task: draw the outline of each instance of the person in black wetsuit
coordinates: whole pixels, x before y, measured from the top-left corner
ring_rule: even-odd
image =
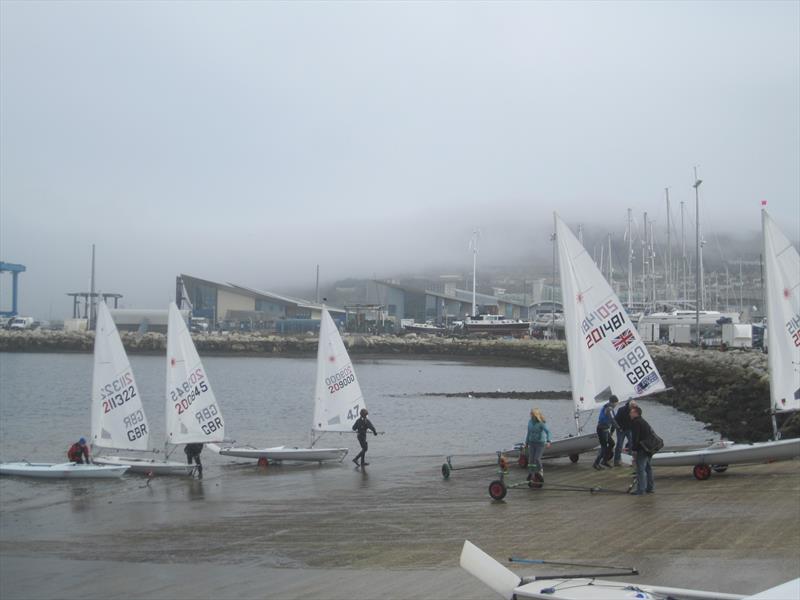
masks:
[[[198,479],[202,479],[203,475],[203,467],[200,459],[200,455],[203,449],[203,443],[191,443],[185,445],[184,451],[187,457],[187,462],[190,466],[194,460],[197,466]]]
[[[367,409],[361,409],[360,414],[360,418],[356,420],[352,427],[353,431],[357,431],[357,438],[362,449],[360,453],[352,460],[358,467],[360,462],[360,466],[368,465],[370,463],[365,462],[365,455],[368,449],[367,438],[367,431],[370,430],[377,436],[377,431],[373,425],[367,417],[368,413]]]

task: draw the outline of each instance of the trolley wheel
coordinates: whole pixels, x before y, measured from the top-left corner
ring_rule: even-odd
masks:
[[[713,465],[712,467],[713,471],[717,473],[721,473],[725,472],[728,468],[728,465]]]
[[[693,469],[693,473],[696,479],[702,481],[709,479],[711,475],[712,470],[709,465],[701,464],[697,464]]]
[[[502,500],[506,496],[507,492],[507,488],[503,481],[499,480],[495,480],[490,483],[489,488],[489,494],[493,500]]]
[[[542,472],[536,472],[529,476],[528,483],[529,488],[534,489],[539,489],[543,487],[544,479]]]
[[[266,467],[269,465],[269,461],[267,457],[259,457],[257,464],[261,467]]]
[[[528,464],[528,458],[527,453],[526,453],[522,450],[520,450],[520,454],[517,463],[520,468],[527,468]]]
[[[569,456],[569,460],[573,463],[577,463],[579,459],[579,454],[572,454],[570,455]]]
[[[450,467],[447,463],[443,463],[441,468],[441,472],[444,479],[449,479],[449,478],[451,471]]]

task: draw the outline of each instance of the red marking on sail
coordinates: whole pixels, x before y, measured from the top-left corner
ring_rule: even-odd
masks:
[[[176,360],[173,356],[170,360],[170,364],[173,368],[175,366],[177,361]]]
[[[578,303],[582,303],[583,299],[583,294],[579,292],[576,298]]]
[[[335,363],[336,359],[334,355],[330,355],[328,360],[333,363],[334,361]]]
[[[767,200],[761,200],[761,206],[767,206]]]
[[[783,291],[784,298],[789,299],[791,296],[791,291],[787,288],[786,287]]]

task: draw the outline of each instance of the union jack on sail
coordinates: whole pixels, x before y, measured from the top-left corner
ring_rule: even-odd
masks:
[[[616,350],[620,350],[624,348],[630,344],[635,341],[634,334],[630,329],[627,329],[618,336],[612,339],[613,346]]]

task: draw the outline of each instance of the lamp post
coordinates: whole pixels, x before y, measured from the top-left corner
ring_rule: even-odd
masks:
[[[701,294],[701,273],[700,244],[700,228],[699,205],[699,188],[702,182],[697,176],[697,167],[694,167],[695,182],[693,186],[695,190],[696,202],[696,278],[696,342],[699,349],[701,341],[700,328],[700,316]]]

